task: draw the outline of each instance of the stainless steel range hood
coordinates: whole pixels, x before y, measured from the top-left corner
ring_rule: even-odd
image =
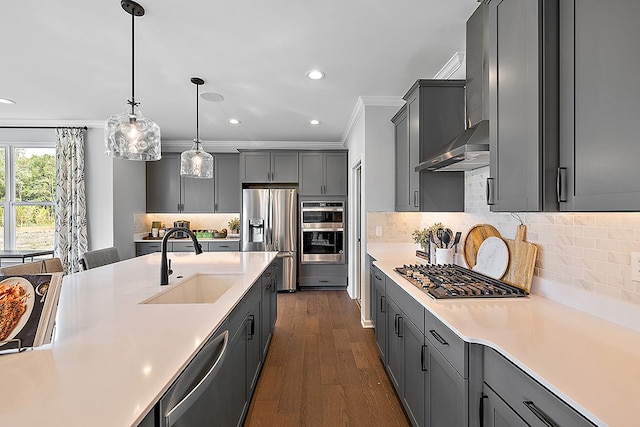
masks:
[[[467,22],[466,43],[466,70],[467,76],[465,88],[467,123],[467,129],[460,134],[441,149],[429,155],[427,159],[416,166],[415,171],[466,171],[489,165],[489,151],[488,64],[487,52],[489,40],[488,25],[488,6],[483,1]]]

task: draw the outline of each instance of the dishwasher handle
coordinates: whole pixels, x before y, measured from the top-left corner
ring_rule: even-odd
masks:
[[[215,378],[217,373],[221,368],[226,354],[229,338],[229,333],[227,329],[221,334],[207,344],[195,357],[180,376],[173,387],[170,394],[165,399],[170,407],[165,409],[161,415],[161,421],[160,425],[163,427],[172,427],[202,395]],[[210,352],[215,352],[211,355],[217,354],[214,361],[206,373],[199,380],[197,377],[202,371],[202,365],[206,363]],[[174,397],[181,400],[174,405],[170,404]]]

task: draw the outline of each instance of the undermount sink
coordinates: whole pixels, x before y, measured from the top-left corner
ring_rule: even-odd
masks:
[[[205,274],[197,274],[182,281],[144,301],[140,304],[183,304],[214,303],[230,289],[239,280],[233,275]]]

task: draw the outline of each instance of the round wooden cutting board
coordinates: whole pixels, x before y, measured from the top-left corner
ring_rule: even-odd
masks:
[[[494,226],[487,224],[477,224],[469,230],[465,239],[463,247],[463,255],[468,268],[471,269],[476,265],[477,255],[480,245],[489,237],[501,237],[500,233]]]

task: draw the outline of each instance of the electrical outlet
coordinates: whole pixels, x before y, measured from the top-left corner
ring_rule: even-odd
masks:
[[[375,230],[376,236],[377,237],[381,237],[382,235],[382,226],[376,226]]]
[[[631,279],[634,281],[640,282],[640,252],[632,252],[631,255]]]

